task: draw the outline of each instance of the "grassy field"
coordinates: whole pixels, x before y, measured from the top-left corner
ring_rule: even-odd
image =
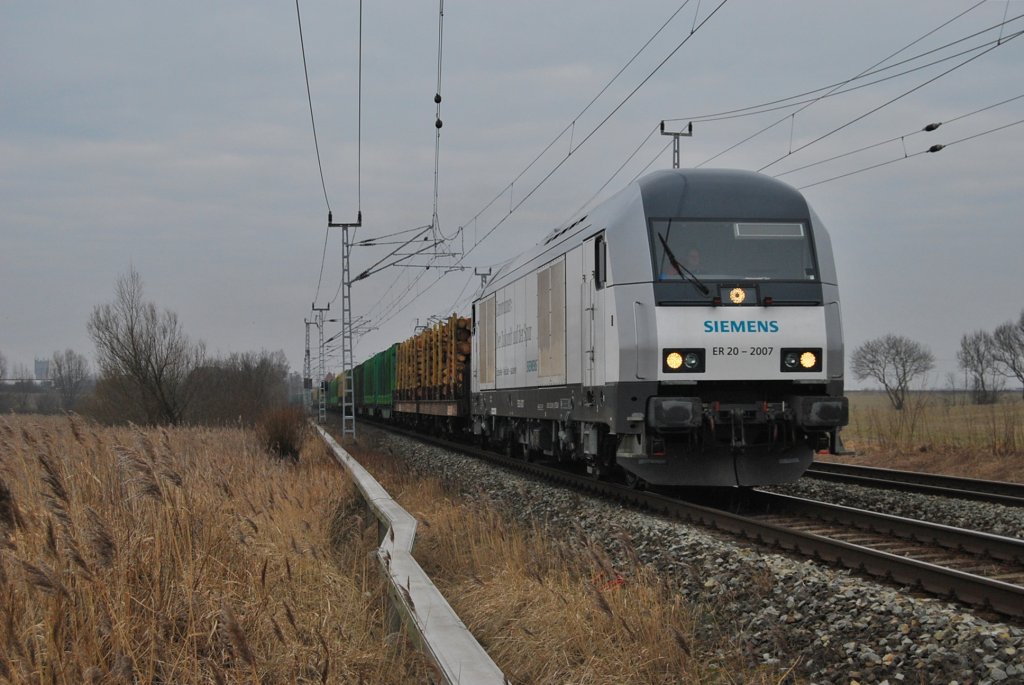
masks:
[[[298,464],[271,457],[250,430],[103,428],[77,418],[0,416],[0,682],[23,683],[427,683],[432,668],[400,633],[391,633],[384,586],[372,551],[376,529],[354,489],[313,436],[307,437]],[[360,443],[346,445],[422,523],[415,553],[513,683],[779,682],[789,664],[750,668],[726,625],[710,635],[706,626],[717,625],[713,607],[688,606],[663,580],[640,565],[614,569],[599,546],[582,555],[538,530],[522,530],[481,503],[462,499],[435,480],[412,475],[381,454],[365,431]],[[993,406],[972,406],[938,394],[914,395],[903,412],[894,412],[880,393],[851,393],[851,423],[843,437],[859,454],[845,461],[1019,481],[1024,451],[1024,403],[1012,396]]]
[[[366,555],[375,541],[357,493],[326,454],[318,438],[311,437],[298,464],[270,457],[250,432],[231,429],[107,429],[68,418],[0,416],[0,683],[365,683],[426,682],[429,666],[400,636],[387,634],[385,595],[376,563]]]
[[[963,395],[935,392],[911,393],[903,410],[896,412],[883,392],[850,392],[850,424],[842,433],[845,446],[857,452],[856,456],[824,459],[868,465],[997,480],[1024,481],[1024,404],[1019,393],[1002,395],[996,405],[974,405]]]
[[[67,418],[0,416],[0,682],[23,683],[429,683],[432,668],[400,633],[392,633],[381,575],[374,556],[376,527],[355,491],[316,439],[307,440],[298,464],[270,457],[251,432],[234,429],[110,429]],[[422,523],[416,554],[513,683],[778,683],[787,666],[750,667],[727,629],[709,638],[707,626],[716,624],[710,607],[689,607],[660,578],[639,566],[615,570],[598,546],[581,557],[540,531],[518,529],[481,504],[460,500],[435,480],[415,477],[375,451],[365,436],[352,450]]]

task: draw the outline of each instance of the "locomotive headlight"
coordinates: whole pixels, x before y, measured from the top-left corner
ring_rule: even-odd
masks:
[[[662,373],[703,373],[705,369],[705,350],[701,348],[667,348],[662,350]]]
[[[822,357],[822,348],[782,348],[780,351],[781,355],[780,362],[780,371],[785,372],[820,372],[823,370]]]

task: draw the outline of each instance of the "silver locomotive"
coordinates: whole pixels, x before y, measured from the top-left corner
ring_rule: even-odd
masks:
[[[501,269],[474,302],[468,429],[486,442],[522,456],[581,462],[596,477],[621,477],[634,485],[745,486],[793,481],[808,467],[816,450],[837,450],[839,428],[848,422],[848,400],[843,396],[844,358],[837,279],[828,231],[800,193],[780,181],[747,170],[662,170],[641,178],[585,215],[552,232],[542,243]]]

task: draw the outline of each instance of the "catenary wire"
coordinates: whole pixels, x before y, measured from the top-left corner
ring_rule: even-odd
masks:
[[[357,212],[357,216],[361,216],[361,166],[362,112],[362,70],[363,48],[363,2],[360,0],[359,5],[359,12],[358,29],[359,33],[358,42],[358,68],[357,91]],[[358,227],[358,226],[353,229],[353,238]]]
[[[957,144],[982,137],[1024,123],[1024,118],[1014,122],[955,140],[949,143],[934,145],[927,149],[880,163],[865,167],[849,172],[804,185],[799,187],[800,190],[813,187],[837,180],[855,175],[928,153],[935,153]]]
[[[1018,37],[1024,32],[1018,32],[1008,37],[1002,42],[992,46],[906,91],[901,94],[837,127],[828,132],[774,160],[758,169],[761,172],[786,158],[803,150],[823,140],[853,124],[873,114],[966,65],[974,61]]]
[[[358,9],[358,39],[357,74],[357,214],[358,220],[351,228],[351,233],[347,239],[353,242],[362,222],[361,197],[361,150],[362,128],[362,73],[363,51],[363,1],[359,0]],[[334,297],[329,302],[329,306],[334,304],[338,297],[344,284],[344,274],[341,275]],[[321,269],[321,278],[323,268],[322,264]],[[326,242],[324,256],[326,255]],[[329,235],[330,226],[327,230]]]
[[[850,87],[835,90],[835,84],[816,89],[790,98],[781,99],[760,108],[745,108],[742,112],[701,119],[694,118],[690,120],[699,123],[715,122],[748,117],[787,109],[850,93],[911,74],[982,49],[989,46],[997,45],[1004,39],[994,39],[909,69]],[[886,68],[873,71],[862,76],[849,79],[846,83],[852,83],[868,76],[881,73],[903,64],[920,59],[919,55]],[[829,90],[834,89],[824,95],[795,101],[794,98]],[[773,126],[792,117],[793,113],[776,122]],[[1021,15],[1010,20],[1015,21],[1024,17]],[[664,121],[681,121],[678,118]],[[788,104],[776,104],[783,102]]]
[[[395,311],[393,315],[395,315],[406,308],[412,304],[412,302],[416,300],[421,294],[427,290],[428,290],[442,278],[440,277],[438,277],[435,281],[427,286],[427,288],[426,288],[414,297],[413,300],[402,305],[398,310],[399,311]],[[477,217],[484,211],[489,207],[498,199],[504,195],[504,193],[508,191],[512,184],[509,184],[509,186],[506,186],[506,188],[502,190],[502,192],[497,195],[494,200],[493,200],[482,210],[477,215]],[[635,156],[638,152],[640,148],[642,148],[644,143],[648,142],[651,136],[649,135],[641,145],[641,146],[634,150],[633,154],[631,154],[629,159],[628,158],[626,163]],[[477,243],[472,247],[474,247],[485,239],[494,231],[496,227],[498,226],[494,227],[486,234],[485,234],[484,238],[481,239],[477,241]],[[511,211],[512,211],[520,205],[522,204],[522,202],[526,200],[529,196],[528,194],[527,197],[522,199],[519,203],[520,204],[515,205]],[[664,150],[667,149],[667,145],[666,145],[659,154],[663,154]],[[423,276],[422,272],[417,279],[417,283],[421,277]],[[842,83],[848,83],[854,79],[851,79],[844,82]],[[558,136],[560,137],[565,134],[563,133],[566,131],[563,131],[564,132]],[[622,167],[620,167],[620,170],[616,172],[616,174],[620,172]],[[537,161],[535,160],[536,161],[532,162],[530,166],[531,166]],[[545,151],[550,148],[550,144],[548,147],[549,148],[545,148]],[[469,279],[468,281],[467,279],[467,283],[471,281],[473,279]],[[606,186],[602,186],[602,189],[607,186],[607,184],[604,185]],[[504,220],[503,218],[502,222],[499,222],[499,226]],[[566,128],[566,130],[570,130],[568,129],[572,126]],[[599,189],[598,193],[599,195],[601,191]],[[463,293],[465,290],[465,286],[463,289]],[[557,141],[558,137],[557,136],[555,140]],[[647,165],[649,166],[644,169],[649,168],[650,165]],[[390,320],[391,316],[387,319]],[[531,167],[527,167],[528,170]],[[590,201],[589,200],[587,204],[589,204]],[[584,139],[584,143],[586,140],[587,139]],[[524,170],[524,174],[525,172],[527,170]],[[545,177],[545,181],[546,179],[548,177]],[[957,66],[961,66],[963,65],[959,65]],[[460,292],[460,296],[461,298],[461,294]],[[573,125],[575,122],[574,120]],[[911,46],[913,44],[912,42]],[[615,112],[611,113],[614,114],[614,113]],[[788,115],[787,118],[789,118]],[[626,164],[622,165],[625,166],[625,165]],[[547,175],[550,176],[550,175],[551,174]],[[900,53],[895,53],[898,54]],[[517,179],[519,178],[518,176]],[[532,190],[531,193],[532,195]]]
[[[693,32],[689,34],[635,87],[615,106],[611,112],[607,115],[564,157],[521,199],[492,227],[463,254],[463,258],[469,254],[499,228],[515,210],[523,204],[559,170],[572,155],[576,151],[584,145],[641,89],[689,40],[698,31],[726,4],[727,0],[722,0],[696,27]]]
[[[315,148],[319,172],[326,205],[329,212],[331,211],[319,148],[314,116],[305,50],[300,10],[299,5],[299,0],[296,0],[296,10],[300,41],[300,47],[302,56],[305,82]],[[325,229],[325,239],[316,292],[313,299],[314,304],[319,296],[324,270],[329,233],[329,229]]]
[[[312,128],[316,153],[325,202],[330,212],[330,205],[324,177],[316,130],[315,121],[311,99],[311,95],[306,56],[304,46],[304,42],[299,4],[299,0],[296,0],[296,12],[297,16],[300,40],[300,47],[302,54],[304,73]]]
[[[880,73],[878,72],[871,71],[889,59],[917,43],[921,42],[923,40],[937,31],[947,26],[951,23],[956,19],[962,16],[972,9],[973,9],[983,3],[977,3],[971,7],[967,10],[956,15],[943,24],[929,32],[923,36],[913,41],[907,45],[886,58],[877,63],[862,74],[842,82],[841,82],[832,88],[841,87],[844,85],[848,84],[857,79],[861,78],[865,74]],[[639,152],[642,147],[649,141],[653,134],[653,130],[640,144],[640,145],[635,148],[633,152],[627,159],[612,175],[597,191],[595,195],[582,206],[578,211],[573,213],[572,216],[576,216],[582,213],[585,208],[592,203],[597,196],[599,196],[604,189],[618,173],[621,173],[622,169],[635,157]],[[945,123],[950,123],[959,119],[963,119],[964,118],[980,112],[993,108],[993,106],[998,106],[998,104],[1003,104],[1010,101],[1017,99],[1022,96],[1014,97],[995,104],[987,106],[988,107],[976,111],[967,115],[963,115],[954,119],[950,120]],[[671,142],[664,146],[660,150],[655,158],[642,169],[633,179],[634,180],[646,171],[659,157],[663,155]],[[917,130],[903,136],[898,136],[889,140],[862,148],[852,153],[847,153],[846,156],[851,155],[857,152],[861,152],[869,147],[878,146],[887,142],[891,142],[905,136],[910,135],[914,133],[920,133],[920,130]],[[986,32],[983,31],[968,37],[968,38],[958,40],[948,44],[944,47],[958,43]],[[741,141],[737,145],[756,136],[762,132],[768,129],[763,129],[754,135]],[[914,59],[919,59],[922,55],[917,56],[899,63],[905,63]],[[998,45],[999,41],[993,41],[993,44],[989,49]],[[984,31],[990,31],[995,28],[1002,25],[995,25],[995,26]],[[820,98],[816,98],[810,101],[811,104],[822,98]],[[967,51],[970,52],[979,49],[978,46]],[[968,62],[963,62],[962,65],[957,65],[954,69],[962,66]],[[943,76],[954,70],[950,70],[939,76]],[[792,115],[788,115],[780,121],[784,121]],[[826,161],[831,161],[829,160],[825,160],[814,164],[820,164]],[[928,54],[934,52],[933,50],[922,54]],[[1014,20],[1021,17],[1017,16],[1010,20]],[[484,239],[486,238],[490,231],[484,235]],[[917,68],[914,70],[909,71],[916,71],[923,68]],[[819,90],[809,92],[817,92],[824,89],[817,89]],[[946,57],[942,60],[948,59],[950,57]],[[1009,37],[1011,38],[1016,37],[1016,35]],[[772,124],[772,126],[777,125],[778,121],[776,124]],[[785,101],[783,100],[774,100],[777,101]],[[736,146],[735,146],[728,148],[731,149]],[[794,106],[792,104],[787,106]],[[926,65],[927,67],[932,65]],[[885,71],[884,69],[879,71]],[[790,97],[785,99],[791,99]],[[700,164],[706,164],[706,162]],[[807,165],[810,166],[815,166],[813,165]],[[875,165],[878,166],[883,166],[881,165]],[[792,173],[790,172],[784,172],[787,173]],[[975,56],[980,56],[979,54]],[[933,64],[937,62],[932,62]],[[888,78],[893,78],[892,76]],[[836,157],[832,159],[837,159]],[[805,166],[801,168],[806,168]],[[783,175],[782,173],[778,175]],[[892,69],[891,68],[886,69]],[[928,85],[927,84],[922,85]],[[491,229],[494,230],[494,228]]]
[[[899,50],[893,53],[884,59],[878,62],[860,74],[856,76],[841,82],[832,86],[832,90],[835,90],[858,79],[863,77],[865,74],[878,73],[885,70],[873,71],[877,67],[884,63],[893,57],[905,51],[922,40],[933,34],[937,31],[953,22],[954,21],[960,18],[968,12],[984,3],[980,2],[974,5],[966,10],[961,12],[934,29],[926,33],[905,46]],[[653,136],[653,131],[652,134],[648,135],[640,146],[634,150],[623,164],[603,186],[599,189],[595,195],[595,197],[600,194],[603,190],[611,181],[614,177],[618,175],[623,167],[630,161],[649,140]],[[667,143],[659,152],[657,156],[649,163],[645,166],[643,170],[632,180],[634,180],[651,166],[664,152],[668,147]],[[736,145],[729,148],[729,150],[733,149],[739,145],[755,137],[769,128],[770,128],[778,123],[777,121],[776,124],[772,124],[772,125],[745,139]],[[950,43],[943,47],[942,49],[958,43],[980,34],[984,33],[986,31],[982,31],[967,37],[958,40]],[[498,226],[495,226],[490,229],[484,236],[484,237],[477,241],[477,242],[473,247],[474,247],[488,237]],[[921,56],[933,53],[934,50],[922,54],[898,64],[901,64],[921,58]],[[804,107],[797,111],[801,111],[823,98],[819,97],[812,100]],[[592,202],[594,198],[593,197],[585,203],[582,208],[572,215],[579,214],[582,210],[584,208]],[[968,60],[956,66],[954,69],[965,64],[972,60]],[[528,198],[533,191],[529,194],[520,201],[520,204]],[[784,121],[793,115],[788,115],[779,121]],[[1000,26],[1000,24],[996,24],[998,25],[985,30],[989,31],[996,27]],[[498,225],[504,222],[506,217],[503,217],[501,221],[498,222]],[[952,69],[939,75],[940,77],[953,70]],[[977,47],[967,51],[970,52],[978,49]],[[990,50],[998,45],[993,45],[988,49]],[[818,89],[818,91],[810,91],[813,92],[818,92],[823,89]],[[708,160],[704,162],[703,161],[702,165],[707,163]],[[1012,21],[1020,17],[1016,17],[1010,21]],[[943,59],[948,61],[948,57]],[[792,103],[788,106],[794,106]],[[893,68],[891,67],[887,67],[886,69]],[[468,252],[472,251],[472,247]],[[979,54],[974,57],[980,56]],[[980,54],[985,54],[984,52]],[[893,66],[898,66],[897,64]],[[928,64],[924,66],[929,66]],[[922,66],[918,68],[923,68]],[[925,83],[921,85],[926,85]],[[787,99],[792,99],[791,97]],[[802,104],[801,102],[797,104]],[[544,180],[546,180],[546,176]],[[518,205],[515,206],[518,207]]]
[[[928,127],[916,129],[903,135],[897,136],[850,151],[785,171],[775,175],[776,178],[817,166],[897,141],[902,140],[929,130]],[[947,125],[1020,99],[1024,97],[1024,93],[956,117],[942,122],[941,125]]]
[[[561,130],[510,183],[506,185],[468,221],[464,225],[472,223],[508,192],[566,133],[574,129],[575,124],[579,118],[583,116],[623,73],[665,29],[685,7],[689,4],[691,0],[685,0],[672,14],[633,55],[587,104],[573,117],[572,121]]]
[[[793,116],[825,98],[833,94],[845,85],[868,74],[874,69],[918,43],[983,4],[984,0],[980,0],[979,2],[917,38],[893,53],[869,67],[856,76],[833,85],[826,93],[814,99],[795,112],[788,114],[775,122],[766,126],[758,131],[697,165],[699,167],[703,166],[757,137]],[[793,153],[792,149],[789,154]]]
[[[329,228],[325,230],[325,238],[318,280],[316,292],[313,299],[314,304],[318,299],[323,277],[327,248],[330,233]]]
[[[987,46],[991,48],[999,45],[1000,41],[992,41],[964,51],[901,73],[844,90],[836,90],[827,94],[811,100],[792,103],[783,107],[761,110],[758,114],[792,107],[805,102],[813,104],[822,99],[847,93],[863,88],[906,75],[927,67],[974,52]],[[801,110],[784,116],[696,165],[699,168],[713,161],[788,120]],[[719,119],[712,119],[707,121],[715,121],[733,117],[723,117]],[[846,82],[851,82],[855,79],[851,79]]]
[[[579,149],[644,85],[648,82],[680,48],[721,9],[728,0],[722,0],[699,24],[696,24],[690,32],[621,102],[579,143],[536,185],[510,209],[495,226],[490,229],[467,250],[462,253],[455,262],[454,266],[461,264],[467,255],[485,240],[547,181],[568,160],[572,153]],[[618,77],[691,0],[686,0],[647,42],[586,106],[577,116],[522,172],[470,220],[474,221],[515,185],[515,181],[522,177],[566,132],[573,129],[576,119],[588,110]],[[386,322],[408,307],[443,278],[442,274],[384,320]]]
[[[1024,119],[989,130],[959,139],[944,145],[935,146],[918,152],[874,165],[809,184],[800,187],[801,190],[851,176],[925,154],[938,151],[956,144],[974,139],[1024,123]],[[381,324],[387,323],[414,302],[443,278],[444,273],[421,290],[410,300],[389,316],[382,320]],[[462,296],[460,294],[456,301]]]
[[[425,229],[439,230],[438,223],[438,183],[439,161],[440,126],[438,125],[435,142],[434,179],[434,203],[431,223],[426,226],[401,231],[371,239],[358,244],[373,245],[393,244],[398,246],[363,273],[371,270],[393,257],[398,256],[402,248],[407,246],[409,241],[397,243],[379,243],[380,238],[392,237],[413,231],[419,231]],[[440,89],[442,70],[443,40],[443,0],[439,0],[439,21],[437,87],[436,108],[437,115],[436,122],[440,125]],[[361,115],[362,107],[361,103],[362,45],[362,0],[360,0],[359,39],[359,137],[359,157],[361,161]],[[342,280],[339,284],[331,304],[336,299],[344,284]],[[359,175],[360,193],[360,217],[361,215],[361,171]],[[404,258],[380,268],[398,265]],[[435,250],[439,242],[436,238],[431,242]],[[442,240],[449,240],[442,234]],[[416,254],[424,251],[419,249]]]
[[[913,62],[994,30],[1019,19],[1024,15],[1019,15],[958,39],[879,69],[873,67],[857,76],[789,96],[743,107],[711,113],[671,118],[665,119],[666,123],[681,121],[708,122],[734,118],[733,114],[746,116],[776,110],[772,107],[789,101],[808,97],[820,92],[830,90],[838,86],[855,81],[861,78],[870,77]],[[957,15],[940,26],[914,41],[876,65],[880,65],[924,38],[954,21],[982,3],[978,3]],[[784,107],[795,106],[811,100],[800,100]],[[930,62],[927,67],[938,62]],[[904,75],[910,71],[898,75]]]
[[[434,176],[432,224],[435,240],[435,248],[437,244],[437,234],[443,239],[447,239],[440,230],[438,213],[439,195],[439,163],[441,130],[442,126],[441,113],[441,90],[443,55],[443,34],[444,4],[443,0],[439,0],[437,67],[437,82],[435,94],[435,133]]]
[[[573,217],[581,215],[590,205],[605,189],[632,160],[649,141],[654,135],[659,130],[660,126],[655,126],[652,130],[597,191],[574,212],[570,216],[566,218],[565,223],[568,223]]]

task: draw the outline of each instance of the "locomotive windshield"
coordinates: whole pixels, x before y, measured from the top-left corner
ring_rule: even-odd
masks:
[[[805,224],[793,222],[696,221],[679,219],[651,219],[650,225],[655,280],[677,280],[694,276],[701,280],[787,280],[814,281],[818,278],[808,229]],[[680,266],[683,274],[673,264],[673,260]]]

